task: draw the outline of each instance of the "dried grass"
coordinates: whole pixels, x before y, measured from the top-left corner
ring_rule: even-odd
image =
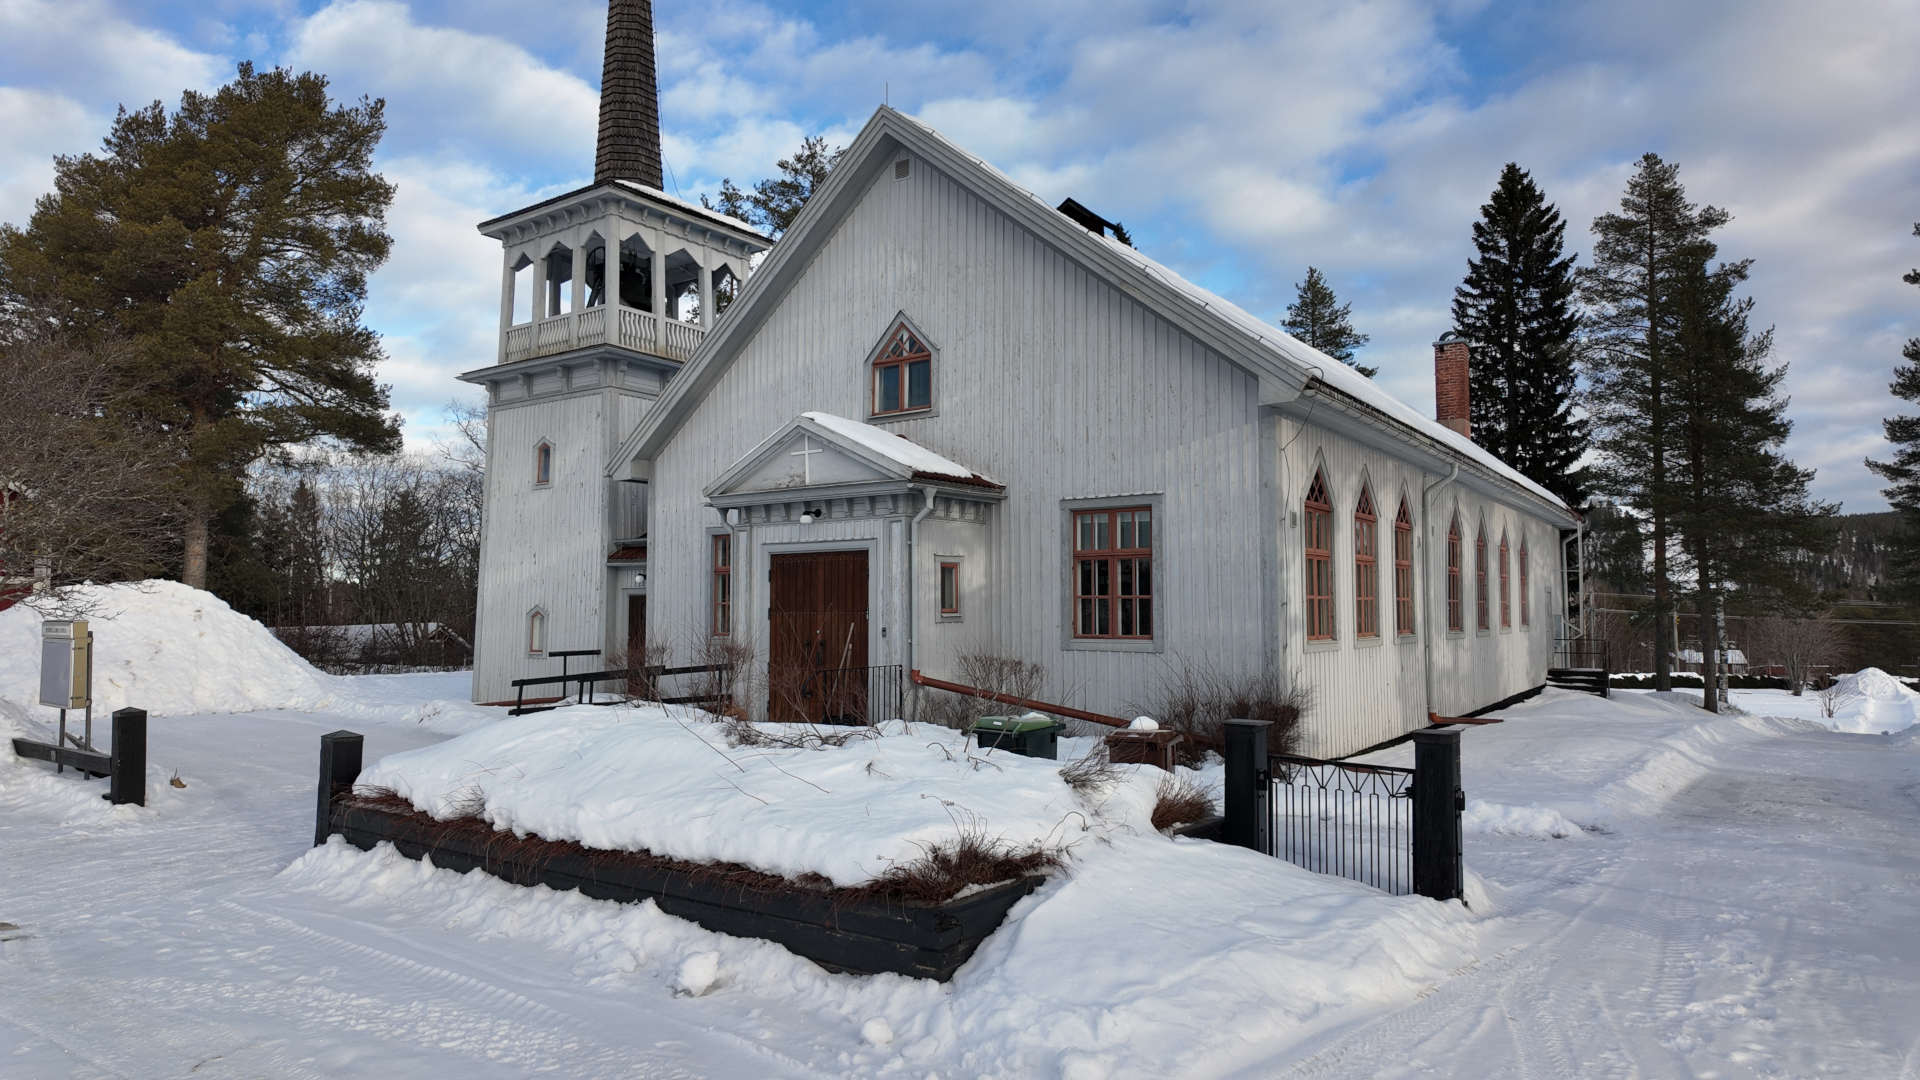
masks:
[[[1063,767],[1060,771],[1061,778],[1078,793],[1083,795],[1090,794],[1118,780],[1123,774],[1121,767],[1111,762],[1107,746],[1102,742],[1094,744],[1093,748],[1084,756]]]
[[[1203,820],[1215,814],[1215,806],[1210,794],[1195,781],[1190,774],[1173,773],[1164,777],[1159,784],[1156,801],[1151,817],[1151,824],[1156,830],[1165,831],[1176,826]]]
[[[970,734],[981,717],[989,715],[1003,715],[1020,711],[1025,708],[996,700],[987,694],[1000,694],[1026,703],[1040,692],[1046,684],[1046,669],[1042,664],[985,652],[960,654],[955,660],[956,681],[983,692],[979,694],[964,694],[922,688],[923,720]]]
[[[893,868],[868,883],[840,892],[847,901],[887,900],[926,904],[942,903],[969,886],[985,886],[1036,874],[1062,865],[1061,852],[1036,845],[1018,847],[970,829],[952,843],[928,845],[920,858]]]
[[[402,818],[436,836],[428,855],[453,842],[489,861],[537,871],[562,858],[581,860],[588,875],[626,871],[674,872],[695,883],[715,885],[733,893],[826,896],[836,905],[870,902],[940,904],[969,886],[999,884],[1061,865],[1061,853],[1036,846],[1021,849],[970,831],[953,844],[928,846],[922,856],[860,886],[837,888],[823,875],[809,873],[790,878],[727,862],[696,863],[659,856],[647,851],[621,851],[590,848],[575,842],[495,829],[484,817],[484,799],[475,800],[476,789],[468,789],[444,800],[445,805],[463,815],[438,818],[420,811],[390,788],[359,787],[337,799],[346,808],[379,812]]]

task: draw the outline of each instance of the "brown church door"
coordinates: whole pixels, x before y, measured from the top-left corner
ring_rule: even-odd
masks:
[[[627,646],[630,666],[641,664],[644,655],[646,636],[646,595],[630,595],[628,599],[627,612]]]
[[[868,662],[868,559],[865,550],[771,555],[770,580],[769,718],[781,722],[844,722],[865,716],[865,672],[852,678],[834,673],[853,668],[865,669]]]

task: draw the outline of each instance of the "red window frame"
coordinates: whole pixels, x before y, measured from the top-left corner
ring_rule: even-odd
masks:
[[[1074,638],[1078,639],[1151,641],[1154,637],[1153,534],[1153,509],[1148,505],[1074,512],[1073,519]]]
[[[712,635],[716,637],[731,636],[731,533],[713,535],[711,548],[712,558]]]
[[[1449,632],[1464,633],[1462,562],[1462,539],[1457,516],[1451,521],[1448,537],[1447,571],[1448,577],[1447,594]]]
[[[1490,630],[1491,606],[1489,592],[1487,542],[1483,525],[1476,534],[1476,582],[1477,628],[1482,631]]]
[[[1503,629],[1511,628],[1510,561],[1508,537],[1504,532],[1501,537],[1499,548],[1500,612],[1500,624]]]
[[[1304,502],[1303,534],[1307,628],[1307,641],[1332,640],[1335,636],[1334,605],[1331,550],[1331,522],[1333,509],[1323,474],[1317,470]]]
[[[1378,637],[1378,591],[1377,518],[1370,490],[1363,484],[1354,516],[1354,554],[1355,570],[1356,638]]]
[[[542,442],[536,445],[535,454],[534,485],[543,486],[551,483],[552,471],[552,445],[546,442]]]
[[[931,408],[931,351],[906,324],[901,323],[891,332],[887,345],[872,363],[872,416],[881,416],[923,411]]]
[[[1529,560],[1528,544],[1523,540],[1519,550],[1519,603],[1520,625],[1525,628],[1530,626]]]
[[[955,562],[940,562],[939,567],[940,613],[944,615],[958,615],[960,610],[960,602],[958,578],[959,564]]]
[[[1396,614],[1396,631],[1399,636],[1410,636],[1414,634],[1413,588],[1412,583],[1413,541],[1413,526],[1407,502],[1403,499],[1394,522],[1394,559]]]

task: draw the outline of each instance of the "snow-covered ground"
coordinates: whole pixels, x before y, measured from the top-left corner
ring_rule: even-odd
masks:
[[[319,734],[344,726],[365,733],[370,762],[433,746],[502,715],[464,704],[465,676],[416,675],[324,680],[324,705],[163,716],[151,724],[149,807],[108,807],[95,783],[0,755],[0,1076],[505,1076],[1043,1078],[1343,1076],[1581,1077],[1920,1076],[1920,935],[1912,898],[1920,877],[1920,728],[1867,736],[1760,714],[1819,704],[1736,691],[1744,715],[1709,717],[1677,695],[1617,694],[1613,701],[1552,692],[1463,735],[1473,909],[1385,895],[1244,851],[1114,827],[1077,849],[1069,872],[1029,897],[950,984],[831,975],[769,943],[719,936],[655,910],[518,887],[339,844],[310,848]],[[42,731],[51,711],[14,705],[0,724]],[[229,694],[215,678],[193,693]]]

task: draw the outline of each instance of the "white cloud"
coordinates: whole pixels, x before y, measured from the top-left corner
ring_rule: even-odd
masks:
[[[383,97],[388,101],[389,134],[383,147],[390,153],[431,154],[489,162],[513,175],[549,176],[557,172],[584,178],[591,175],[598,103],[596,91],[578,75],[549,66],[510,41],[457,29],[420,25],[405,5],[387,0],[346,0],[328,5],[298,24],[284,62],[327,73],[339,95]]]
[[[128,21],[107,4],[92,0],[0,0],[0,41],[4,41],[7,85],[57,92],[100,109],[120,102],[136,108],[157,99],[176,104],[182,89],[211,89],[229,72],[226,60],[185,47],[163,32]]]
[[[56,94],[12,87],[0,87],[0,221],[24,225],[32,213],[35,199],[52,189],[54,176],[53,156],[95,149],[98,140],[89,117],[79,103]]]

